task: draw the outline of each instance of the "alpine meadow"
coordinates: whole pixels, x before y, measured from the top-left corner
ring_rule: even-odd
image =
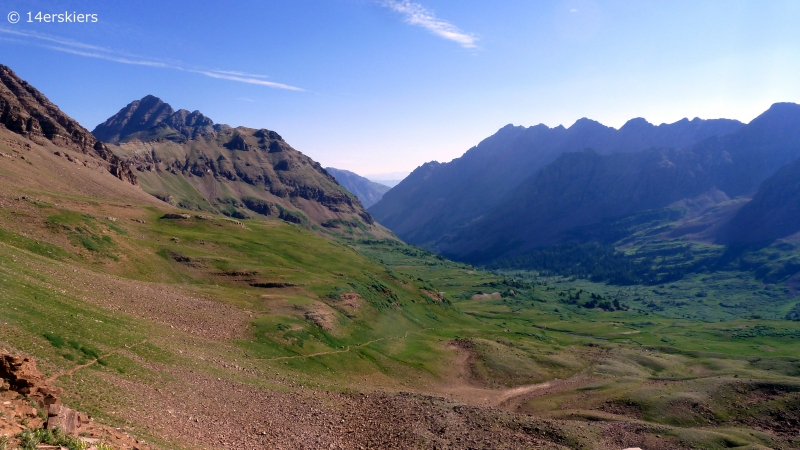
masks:
[[[609,2],[486,5],[398,0],[352,2],[244,3],[235,18],[198,3],[178,25],[163,22],[183,9],[150,2],[146,21],[137,5],[57,2],[59,9],[94,15],[97,23],[70,24],[29,22],[20,4],[0,27],[0,123],[0,450],[87,449],[787,449],[800,448],[800,103],[796,81],[774,74],[762,88],[722,101],[728,89],[765,71],[794,68],[797,7],[741,3],[699,31],[693,18],[713,15],[698,4],[624,6]],[[738,54],[716,48],[764,32]],[[659,72],[676,61],[672,48],[688,52],[680,72]],[[562,125],[506,125],[512,117]],[[380,180],[405,170],[411,173],[391,187]],[[596,52],[613,47],[619,55],[602,61]],[[704,51],[728,55],[719,67]],[[642,107],[655,123],[629,112]]]

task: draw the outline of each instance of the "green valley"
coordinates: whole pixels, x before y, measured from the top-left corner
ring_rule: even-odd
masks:
[[[749,201],[706,194],[721,201],[694,210],[692,204],[647,210],[567,229],[560,241],[495,258],[478,267],[403,242],[376,221],[321,165],[294,149],[272,130],[215,126],[206,116],[173,109],[153,96],[132,103],[104,125],[112,137],[134,128],[123,145],[103,144],[4,66],[0,66],[0,98],[6,106],[0,136],[0,393],[0,448],[35,448],[40,442],[78,448],[366,448],[655,449],[790,448],[800,447],[800,308],[797,295],[798,251],[791,238],[762,243],[720,243],[703,234]],[[761,209],[769,210],[781,193],[769,188],[758,197]],[[642,161],[646,170],[662,170],[664,151]],[[569,157],[604,162],[607,158],[587,152]],[[551,206],[562,208],[556,190],[549,190]],[[771,230],[785,231],[779,210]],[[61,430],[63,417],[72,417],[72,430]],[[780,210],[793,212],[791,199],[780,204]],[[573,182],[571,195],[586,201]],[[783,186],[791,172],[769,185]],[[391,189],[379,202],[393,201]]]

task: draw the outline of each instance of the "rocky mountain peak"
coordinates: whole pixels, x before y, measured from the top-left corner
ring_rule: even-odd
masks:
[[[773,129],[783,126],[796,124],[800,119],[800,105],[795,103],[784,102],[772,104],[769,109],[751,121],[751,128],[755,128],[768,132]]]
[[[655,126],[649,122],[645,119],[640,117],[638,118],[634,118],[627,121],[620,129],[620,131],[646,130]]]
[[[110,172],[121,179],[135,185],[137,181],[129,166],[112,153],[107,147],[76,121],[64,113],[40,92],[28,83],[20,78],[8,67],[0,65],[0,123],[11,131],[24,136],[42,145],[46,139],[59,147],[72,148],[105,161]]]
[[[104,142],[113,143],[125,142],[135,138],[144,141],[163,139],[180,142],[201,136],[213,134],[226,126],[215,125],[213,121],[196,110],[192,112],[186,109],[174,110],[171,105],[152,95],[147,95],[141,99],[131,102],[103,123],[97,126],[92,132],[94,136]]]
[[[604,130],[610,128],[597,121],[591,119],[585,118],[578,119],[573,125],[568,128],[572,131],[576,131]]]

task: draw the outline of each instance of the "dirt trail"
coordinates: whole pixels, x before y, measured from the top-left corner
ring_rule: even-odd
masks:
[[[285,356],[281,357],[267,358],[258,359],[261,360],[270,361],[292,359],[299,359],[327,355],[343,353],[347,353],[353,348],[358,348],[366,346],[379,341],[388,340],[402,340],[408,337],[409,331],[407,331],[403,336],[397,337],[386,337],[377,339],[353,346],[347,346],[345,349],[326,352],[322,352],[304,355]]]
[[[534,396],[545,395],[587,383],[591,379],[579,374],[569,379],[563,380],[553,380],[541,383],[520,386],[507,389],[494,389],[463,382],[463,380],[458,378],[440,390],[444,394],[451,398],[465,403],[483,406],[495,407],[511,411],[515,410],[523,403]]]
[[[554,385],[558,381],[549,381],[541,383],[521,386],[515,388],[511,388],[501,392],[503,393],[496,400],[497,405],[501,405],[505,402],[516,397],[524,395],[529,393],[535,391],[543,389],[548,388]]]
[[[71,376],[77,371],[81,369],[89,367],[98,362],[99,358],[100,359],[106,358],[120,352],[125,349],[131,349],[147,342],[147,339],[142,341],[131,345],[127,345],[123,348],[112,351],[88,362],[84,364],[76,366],[68,370],[53,375],[46,380],[47,383],[51,383],[61,377],[66,375]]]
[[[521,386],[503,391],[493,406],[510,411],[515,411],[521,406],[533,398],[538,396],[542,396],[566,390],[572,390],[596,380],[583,373],[579,373],[567,379],[561,380],[557,379],[537,384]]]
[[[554,380],[502,390],[485,388],[471,383],[469,372],[470,356],[468,352],[459,351],[454,361],[458,369],[455,373],[456,382],[450,384],[439,392],[465,402],[485,406],[498,407],[509,410],[513,410],[531,394],[540,391],[546,391],[561,390],[567,388],[574,388],[576,384],[583,384],[590,380],[585,375],[579,374],[567,380]],[[320,356],[345,353],[349,352],[354,348],[364,347],[376,342],[387,340],[402,340],[408,338],[408,330],[403,336],[393,337],[384,337],[353,346],[348,346],[344,349],[303,355],[286,356],[260,359],[267,361],[271,361],[308,358]]]
[[[566,389],[573,389],[593,380],[584,373],[579,373],[567,379],[562,380],[556,379],[541,383],[526,385],[505,389],[494,389],[486,387],[473,378],[470,365],[474,363],[475,355],[468,350],[451,344],[447,348],[456,349],[457,353],[452,361],[453,370],[449,371],[452,375],[438,391],[443,394],[453,399],[469,404],[499,408],[509,411],[515,411],[521,405],[535,396],[546,395]]]

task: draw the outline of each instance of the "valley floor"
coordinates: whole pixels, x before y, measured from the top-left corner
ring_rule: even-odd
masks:
[[[713,303],[692,302],[676,307],[683,288],[657,287],[646,300],[630,292],[613,311],[584,307],[593,294],[609,301],[616,288],[585,282],[530,277],[522,281],[455,263],[398,241],[322,236],[322,232],[275,220],[232,221],[220,216],[164,217],[178,211],[143,194],[114,188],[110,175],[70,166],[36,149],[0,168],[0,350],[33,357],[48,379],[63,390],[63,403],[157,448],[551,448],[555,449],[690,448],[797,448],[800,444],[800,322],[752,318],[753,312],[732,315],[722,306],[715,307],[725,315],[706,321],[684,318],[690,309],[713,308]],[[63,164],[64,179],[36,178],[38,165]],[[778,296],[787,308],[786,293],[768,291],[763,297]]]

